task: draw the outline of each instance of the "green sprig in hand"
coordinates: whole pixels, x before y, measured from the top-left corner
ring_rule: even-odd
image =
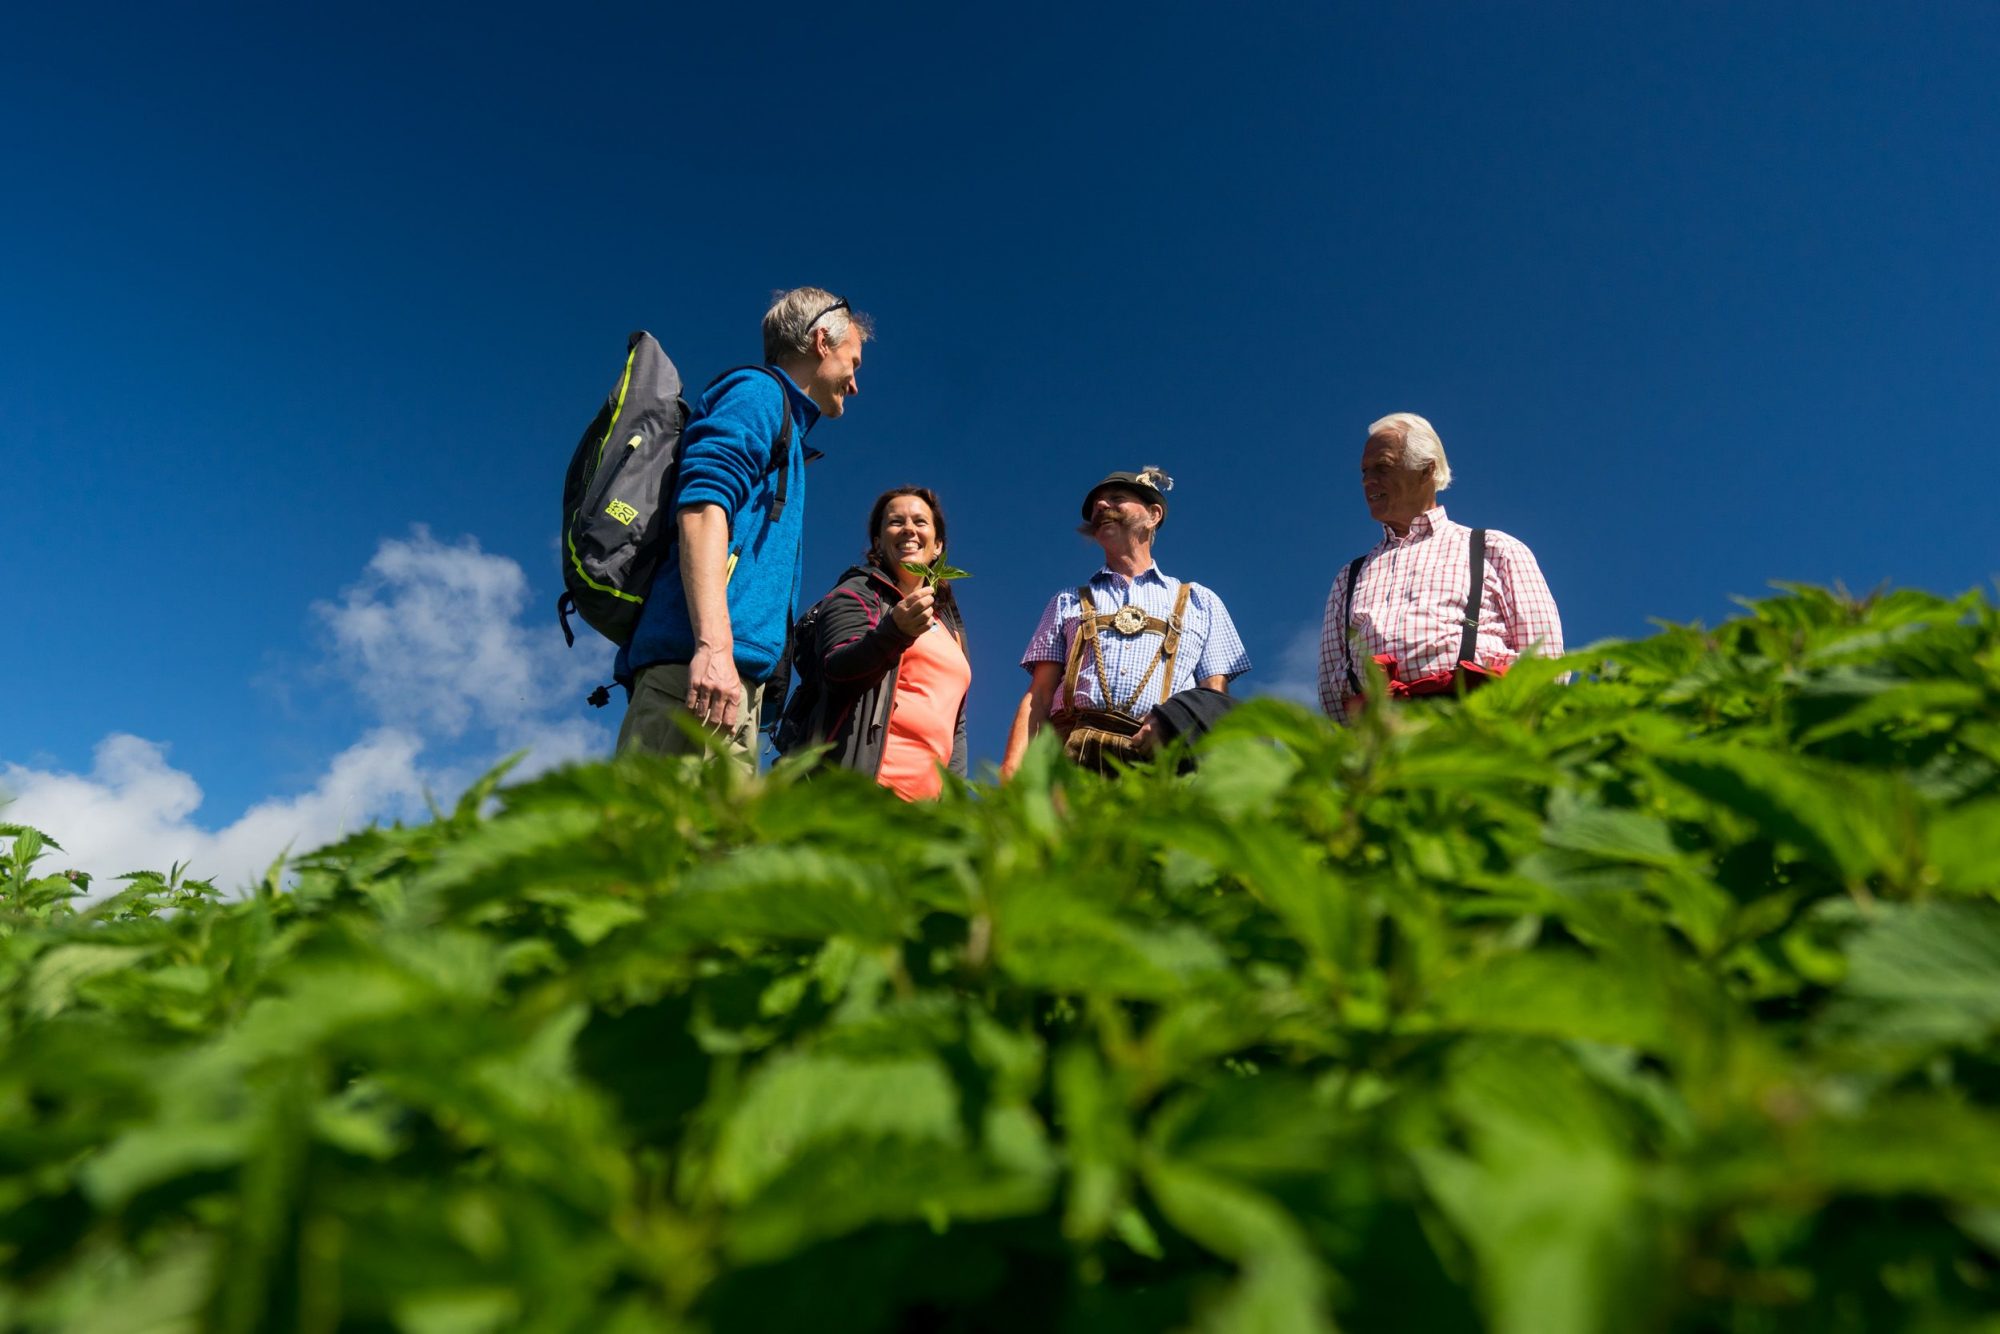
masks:
[[[944,554],[941,550],[938,559],[929,565],[916,561],[902,561],[902,568],[923,578],[928,586],[933,588],[952,580],[971,577],[968,572],[950,565],[944,560]]]

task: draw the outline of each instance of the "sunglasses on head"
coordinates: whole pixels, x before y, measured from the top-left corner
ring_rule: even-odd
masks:
[[[851,307],[847,299],[839,298],[832,304],[817,313],[807,325],[806,332],[810,333],[820,320],[837,311],[845,309],[851,311]]]

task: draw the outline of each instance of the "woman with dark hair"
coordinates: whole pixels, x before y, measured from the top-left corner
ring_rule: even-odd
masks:
[[[908,801],[935,798],[941,790],[940,764],[963,777],[966,773],[965,702],[971,677],[962,620],[948,582],[935,585],[905,568],[906,561],[932,566],[943,558],[947,521],[936,496],[929,488],[906,486],[886,491],[874,503],[868,519],[869,546],[862,563],[852,567],[811,612],[818,693],[802,741],[832,744],[831,761],[870,775]]]

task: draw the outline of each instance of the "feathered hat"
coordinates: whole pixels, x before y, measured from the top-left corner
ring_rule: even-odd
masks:
[[[1163,469],[1155,465],[1148,465],[1136,471],[1119,471],[1111,473],[1091,488],[1084,498],[1081,509],[1082,518],[1087,521],[1091,518],[1093,504],[1099,493],[1108,488],[1118,487],[1134,491],[1148,504],[1157,505],[1161,508],[1163,524],[1167,507],[1165,493],[1173,489],[1174,481]]]

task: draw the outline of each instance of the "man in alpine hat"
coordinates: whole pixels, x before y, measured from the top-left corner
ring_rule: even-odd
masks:
[[[1047,725],[1062,734],[1069,757],[1091,768],[1103,768],[1110,759],[1138,759],[1146,746],[1141,734],[1154,707],[1177,693],[1198,687],[1220,692],[1251,663],[1223,601],[1210,589],[1166,575],[1153,560],[1155,541],[1166,516],[1172,479],[1156,466],[1111,473],[1085,493],[1079,532],[1101,545],[1105,563],[1085,584],[1053,595],[1021,659],[1032,680],[1002,763],[1003,776],[1012,775],[1033,736]]]
[[[1382,525],[1382,541],[1339,571],[1329,592],[1323,615],[1317,690],[1322,707],[1336,720],[1348,721],[1359,703],[1366,663],[1371,656],[1387,673],[1391,698],[1454,695],[1502,673],[1525,653],[1562,657],[1563,637],[1558,608],[1533,554],[1524,542],[1497,530],[1471,529],[1450,519],[1436,498],[1452,481],[1452,471],[1435,428],[1414,413],[1392,413],[1369,426],[1359,474],[1370,516]]]

